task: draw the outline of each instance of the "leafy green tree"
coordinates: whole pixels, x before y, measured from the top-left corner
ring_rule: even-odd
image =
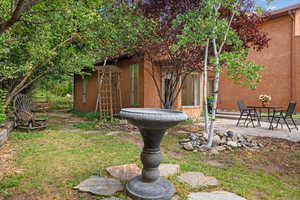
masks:
[[[242,40],[243,36],[238,30],[234,29],[234,24],[239,17],[244,16],[252,21],[257,19],[256,14],[247,13],[241,8],[246,4],[240,4],[248,1],[232,0],[203,0],[201,9],[192,10],[183,15],[179,15],[174,22],[174,26],[183,26],[182,31],[177,37],[178,41],[174,46],[175,50],[180,47],[191,44],[201,47],[205,49],[204,59],[205,98],[205,131],[208,135],[208,146],[211,147],[214,134],[214,130],[216,115],[220,78],[222,70],[227,69],[227,75],[238,83],[250,86],[250,87],[254,88],[261,78],[259,74],[263,67],[255,64],[247,59],[250,47],[246,40]],[[208,66],[211,66],[215,74],[214,81],[212,116],[209,124],[207,102],[207,76]],[[252,41],[252,46],[256,47],[260,51],[259,41]]]
[[[108,57],[130,52],[137,49],[145,42],[151,41],[153,38],[151,33],[156,25],[152,20],[142,17],[139,10],[134,5],[129,7],[125,4],[116,5],[113,0],[84,0],[80,1],[74,0],[2,0],[0,3],[0,63],[1,67],[0,72],[0,83],[8,92],[6,104],[10,103],[16,95],[41,78],[50,74],[65,74],[82,73],[82,68],[92,69],[95,63],[100,60]]]

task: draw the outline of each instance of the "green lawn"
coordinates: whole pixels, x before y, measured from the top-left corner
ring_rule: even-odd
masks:
[[[125,133],[115,136],[109,136],[98,134],[86,134],[84,130],[77,132],[61,132],[59,127],[52,126],[50,130],[29,133],[19,132],[14,132],[10,139],[10,143],[15,153],[11,162],[13,168],[19,169],[18,173],[12,172],[0,179],[0,199],[37,199],[41,200],[58,199],[83,199],[87,200],[104,198],[80,193],[71,188],[92,175],[107,176],[104,168],[108,166],[135,163],[141,166],[139,159],[140,147],[135,143],[140,137]],[[245,197],[249,200],[300,200],[300,145],[285,149],[277,142],[273,149],[257,153],[251,152],[224,153],[216,156],[211,156],[185,151],[176,145],[177,141],[184,136],[171,132],[163,139],[162,148],[164,155],[164,162],[180,164],[181,172],[188,171],[198,171],[217,178],[222,184],[217,187],[192,189],[185,185],[176,181],[176,176],[169,178],[174,184],[181,199],[186,199],[187,194],[191,192],[225,190],[230,191]],[[226,164],[218,167],[206,164],[205,160],[215,160]],[[114,196],[126,199],[122,192]]]

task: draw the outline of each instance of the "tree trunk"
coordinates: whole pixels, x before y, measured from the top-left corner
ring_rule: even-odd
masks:
[[[209,44],[209,40],[208,38],[207,43],[205,49],[205,55],[204,72],[204,108],[205,114],[204,112],[205,126],[205,131],[207,135],[209,133],[208,124],[209,121],[208,116],[208,104],[207,97],[208,97],[207,93],[208,77],[207,79],[208,63],[208,52]]]
[[[220,77],[220,69],[217,69],[217,71],[215,74],[214,84],[213,93],[214,98],[213,101],[212,112],[211,121],[209,129],[208,142],[207,146],[210,147],[212,147],[213,140],[214,134],[214,129],[216,117],[217,104],[218,100],[219,85]],[[216,61],[216,66],[219,67],[219,54],[217,50],[217,47],[216,42],[217,41],[213,40],[213,44]]]

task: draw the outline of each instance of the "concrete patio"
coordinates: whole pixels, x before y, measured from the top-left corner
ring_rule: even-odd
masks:
[[[300,142],[300,131],[295,130],[297,129],[292,129],[292,132],[290,133],[285,125],[284,124],[282,129],[280,125],[279,125],[277,129],[275,127],[274,130],[269,130],[269,123],[267,122],[261,122],[261,127],[257,127],[253,128],[251,123],[250,125],[249,123],[249,127],[246,127],[243,122],[245,121],[241,121],[239,127],[236,127],[237,120],[230,119],[226,119],[218,118],[216,121],[216,129],[222,131],[231,130],[238,133],[251,136],[265,137],[278,138],[285,139],[294,142]],[[201,125],[204,125],[204,122],[200,122]],[[257,125],[256,122],[255,125]]]

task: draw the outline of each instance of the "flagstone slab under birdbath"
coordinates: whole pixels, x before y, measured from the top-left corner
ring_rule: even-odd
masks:
[[[141,169],[135,164],[129,164],[127,165],[123,165],[107,167],[106,170],[111,176],[119,180],[123,181],[127,181],[131,179],[136,176],[141,174]]]
[[[160,174],[160,176],[166,177],[174,175],[179,173],[180,169],[179,165],[173,164],[160,164],[159,168]]]
[[[108,178],[93,176],[91,176],[91,177],[85,180],[77,186],[73,188],[83,192],[89,192],[93,194],[100,195],[107,195],[107,196],[115,194],[116,192],[123,191],[123,185],[117,180]]]
[[[193,188],[200,187],[211,186],[215,186],[219,184],[218,180],[215,178],[210,176],[206,176],[202,173],[198,172],[187,172],[177,177],[178,180],[185,183],[189,185]]]
[[[181,111],[177,111],[164,109],[140,108],[127,108],[120,111],[120,116],[128,120],[132,124],[138,127],[144,142],[144,147],[140,157],[143,164],[142,175],[135,177],[128,182],[126,186],[126,192],[133,200],[170,200],[174,193],[174,187],[168,180],[160,176],[159,167],[162,157],[160,150],[160,143],[167,129],[170,128],[187,119],[187,115]]]

